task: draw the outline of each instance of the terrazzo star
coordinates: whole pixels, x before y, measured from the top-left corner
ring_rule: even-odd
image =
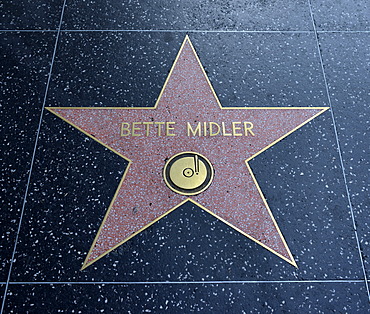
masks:
[[[47,108],[53,113],[130,162],[126,170],[83,265],[85,268],[186,202],[192,202],[294,266],[296,264],[248,163],[253,158],[328,109],[311,107],[307,108],[258,108],[222,107],[208,79],[188,36],[186,36],[154,108]]]

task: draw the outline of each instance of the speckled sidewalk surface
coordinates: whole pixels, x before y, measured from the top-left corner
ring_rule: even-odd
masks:
[[[370,43],[370,5],[367,0],[185,1],[130,1],[10,0],[0,4],[1,86],[0,107],[1,129],[0,295],[1,313],[49,312],[180,313],[366,313],[370,311],[369,297],[370,211],[369,197]],[[193,173],[208,171],[208,181],[192,190],[165,175],[177,169],[171,159],[196,155]],[[192,176],[190,165],[184,177]],[[204,171],[207,159],[212,165]]]

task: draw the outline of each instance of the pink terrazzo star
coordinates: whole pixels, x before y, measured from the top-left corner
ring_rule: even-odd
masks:
[[[296,264],[249,166],[248,161],[326,110],[328,108],[222,108],[217,98],[188,37],[186,37],[157,102],[154,108],[47,108],[52,112],[130,162],[84,263],[84,269],[185,202],[189,200],[296,267]],[[206,157],[212,164],[215,172],[213,180],[208,189],[197,195],[189,197],[178,194],[166,186],[163,177],[163,169],[167,160],[176,154],[189,151],[196,152]],[[220,126],[218,135],[210,136],[209,122],[214,122]],[[191,124],[193,132],[200,121],[199,132],[194,134],[188,129]]]

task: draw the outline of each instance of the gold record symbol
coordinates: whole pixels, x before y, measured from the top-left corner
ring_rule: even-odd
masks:
[[[166,162],[163,173],[165,183],[174,192],[184,195],[195,195],[200,193],[207,189],[213,180],[214,172],[212,165],[206,157],[194,152],[183,152],[173,156]]]

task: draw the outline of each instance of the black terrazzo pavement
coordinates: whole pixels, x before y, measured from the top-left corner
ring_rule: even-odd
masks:
[[[200,1],[194,0],[186,1],[176,0],[168,1],[162,0],[158,1],[140,0],[124,2],[110,0],[103,2],[97,2],[83,1],[67,3],[63,25],[63,30],[79,30],[83,29],[94,30],[114,30],[118,29],[129,30],[207,30],[211,31],[218,30],[313,30],[309,8],[305,0],[277,0],[272,2],[252,0],[251,1],[231,0]],[[287,14],[292,11],[296,14]]]
[[[163,86],[168,72],[171,67],[186,33],[173,34],[157,32],[153,33],[81,32],[62,32],[60,39],[53,69],[53,74],[48,95],[48,105],[63,106],[106,106],[112,107],[129,106],[153,106]]]
[[[367,0],[360,0],[356,1],[346,0],[311,0],[312,8],[315,18],[316,26],[318,31],[370,31],[370,22],[369,18],[370,14],[370,8]]]
[[[45,92],[51,57],[55,42],[55,34],[49,33],[0,33],[1,60],[0,66],[2,75],[1,86],[1,102],[0,106],[1,126],[1,152],[0,159],[2,164],[0,182],[1,197],[0,202],[2,210],[0,217],[0,228],[1,232],[0,243],[1,252],[0,257],[0,281],[6,281],[7,277],[20,215],[22,209],[28,176],[28,172],[30,168],[43,101],[43,96]]]
[[[74,312],[81,313],[90,312],[92,308],[97,312],[112,312],[123,311],[127,313],[185,313],[192,312],[215,313],[296,313],[300,311],[306,313],[319,313],[334,307],[343,313],[364,313],[363,305],[367,302],[365,287],[360,283],[351,284],[343,283],[339,284],[325,283],[283,283],[211,284],[201,283],[197,284],[171,284],[151,285],[147,284],[133,285],[111,284],[103,285],[99,284],[91,285],[29,285],[12,285],[9,295],[9,304],[15,304],[15,306],[6,310],[17,312],[36,312],[51,308],[55,312]]]
[[[369,263],[370,251],[370,222],[369,218],[370,198],[370,170],[369,151],[370,111],[370,77],[369,73],[370,57],[369,33],[362,34],[320,34],[320,42],[323,48],[323,57],[325,61],[330,93],[338,130],[338,134],[342,147],[342,155],[350,196],[356,218],[356,223],[361,236],[361,242],[364,259],[369,276],[370,267]]]
[[[0,301],[3,303],[4,294],[5,290],[5,284],[0,284],[0,291],[1,295],[0,297]]]
[[[301,33],[297,34],[287,33],[206,33],[196,34],[189,33],[196,48],[199,56],[206,68],[207,73],[214,87],[223,106],[278,107],[302,107],[317,106],[318,103],[325,104],[327,98],[314,33]],[[243,93],[239,93],[242,89]]]
[[[124,5],[115,1],[99,3],[89,1],[9,2],[1,6],[1,114],[2,148],[0,238],[0,290],[3,313],[36,312],[175,312],[185,313],[193,311],[220,313],[323,312],[364,313],[369,311],[369,296],[364,276],[369,273],[369,139],[369,65],[370,61],[369,4],[365,1],[313,1],[156,1],[133,1]],[[42,108],[47,87],[45,106],[153,106],[185,35],[189,35],[223,106],[317,107],[330,105],[327,94],[328,87],[332,108],[250,162],[251,166],[298,265],[298,270],[189,202],[185,204],[85,270],[80,269],[126,166],[125,161]],[[31,165],[32,169],[25,202],[24,197]],[[50,82],[47,86],[51,64],[53,63]],[[42,123],[37,137],[37,131],[42,113]],[[62,31],[57,30],[62,16]],[[15,248],[15,260],[10,261]]]
[[[46,1],[38,0],[23,0],[19,1],[15,0],[8,0],[2,2],[0,6],[1,24],[1,29],[12,30],[57,30],[59,26],[61,11],[63,7],[63,0],[50,0]]]

